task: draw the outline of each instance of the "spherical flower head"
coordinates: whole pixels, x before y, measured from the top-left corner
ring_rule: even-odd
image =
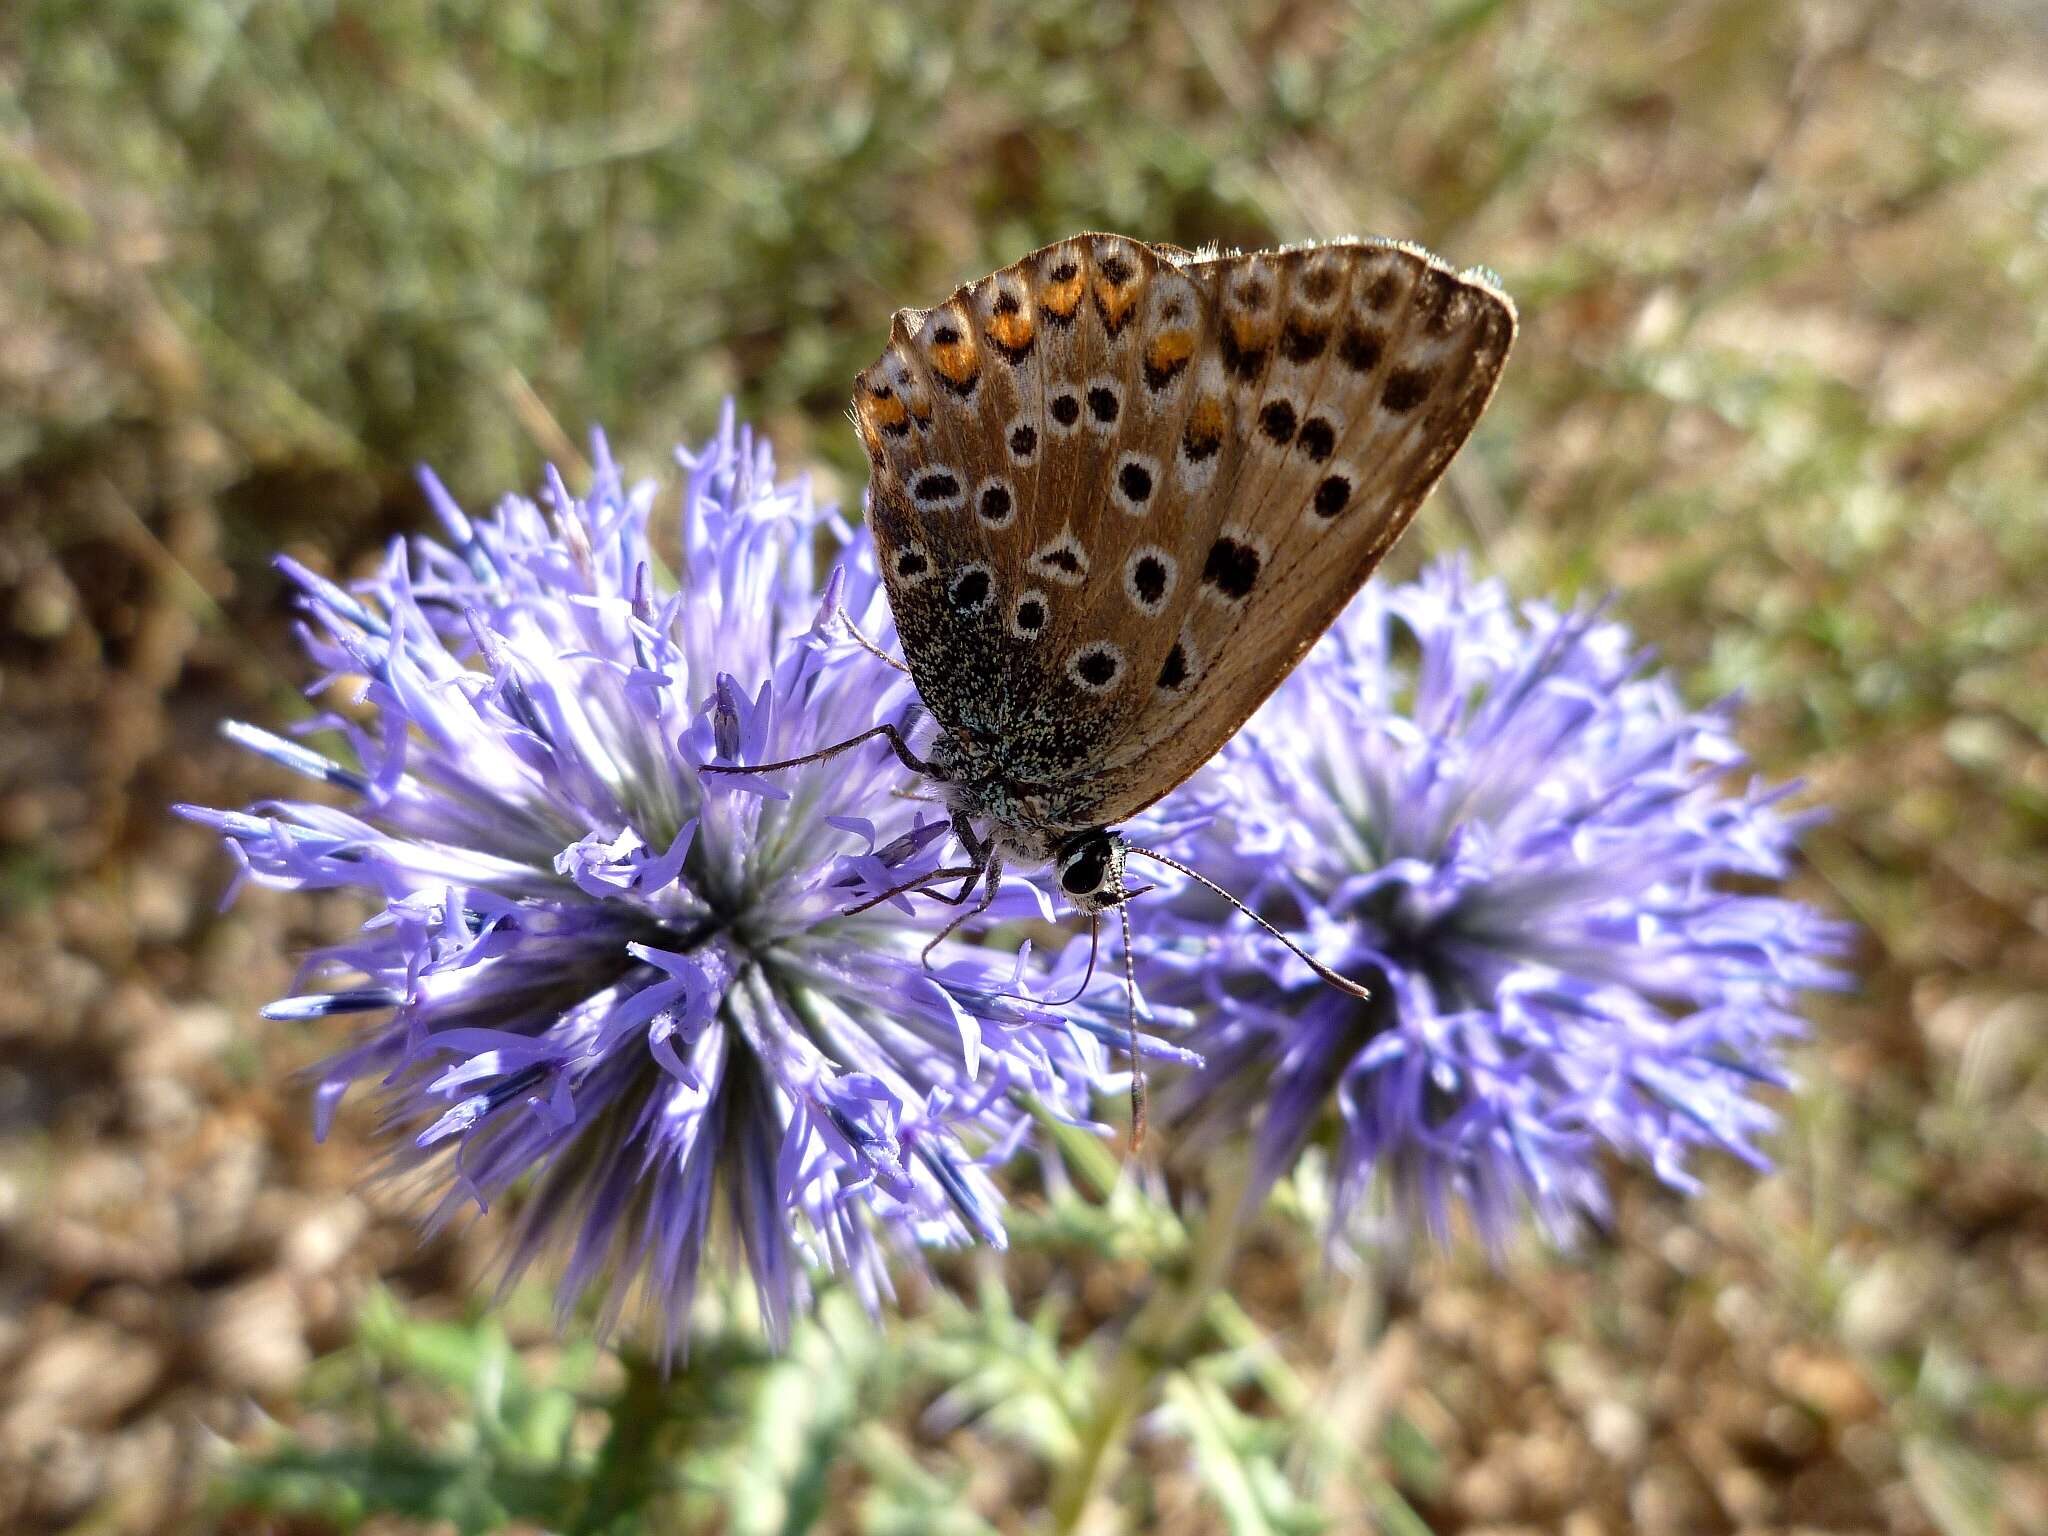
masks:
[[[242,812],[180,808],[225,835],[246,881],[290,891],[343,886],[366,894],[376,911],[354,940],[313,956],[300,992],[267,1008],[268,1017],[374,1016],[354,1045],[318,1068],[318,1131],[353,1083],[373,1085],[401,1167],[419,1176],[442,1220],[528,1183],[507,1257],[508,1279],[550,1251],[563,1260],[562,1305],[603,1284],[605,1328],[636,1293],[676,1347],[714,1226],[734,1234],[778,1342],[816,1265],[844,1272],[872,1308],[888,1290],[887,1258],[930,1244],[1004,1240],[1000,1197],[986,1169],[1015,1150],[1030,1125],[1025,1100],[1078,1119],[1103,1058],[1097,1041],[1021,996],[1019,955],[958,944],[919,959],[937,925],[900,896],[853,915],[849,907],[940,867],[950,828],[883,741],[767,776],[717,775],[707,765],[777,761],[824,749],[914,710],[910,682],[850,637],[846,618],[880,638],[890,625],[869,542],[798,484],[776,484],[771,456],[728,417],[716,441],[680,460],[686,476],[678,539],[661,556],[649,533],[655,488],[625,485],[599,437],[589,495],[578,499],[552,475],[541,504],[513,497],[473,523],[430,475],[422,478],[448,537],[394,545],[376,577],[350,592],[284,560],[308,620],[301,634],[340,713],[313,722],[344,737],[358,769],[249,725],[229,727],[241,743],[332,787],[348,805],[285,800]],[[1048,916],[1041,893],[1013,880],[989,916]],[[819,551],[838,546],[837,564],[819,588]]]
[[[1708,1145],[1760,1164],[1757,1139],[1775,1123],[1757,1090],[1786,1082],[1780,1055],[1801,989],[1837,985],[1848,931],[1769,889],[1785,875],[1807,817],[1784,811],[1785,790],[1733,783],[1742,763],[1725,708],[1690,711],[1622,626],[1591,613],[1512,603],[1500,583],[1471,581],[1461,563],[1445,562],[1409,585],[1372,584],[1210,768],[1161,808],[1206,807],[1209,825],[1168,845],[1179,857],[1239,895],[1309,952],[1372,989],[1365,1003],[1327,986],[1252,923],[1190,881],[1135,911],[1147,997],[1206,1011],[1188,1042],[1207,1062],[1163,1098],[1169,1132],[1194,1156],[1241,1130],[1252,1134],[1255,1194],[1286,1172],[1333,1110],[1333,1236],[1356,1231],[1374,1211],[1444,1240],[1460,1204],[1496,1248],[1528,1209],[1559,1239],[1608,1211],[1600,1149],[1645,1159],[1667,1183],[1691,1190],[1693,1150]]]

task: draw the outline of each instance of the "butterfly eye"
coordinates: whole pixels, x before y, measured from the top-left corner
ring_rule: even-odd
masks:
[[[1059,878],[1062,890],[1072,897],[1088,896],[1101,889],[1111,866],[1111,849],[1108,836],[1098,833],[1072,847],[1066,854],[1061,864]]]

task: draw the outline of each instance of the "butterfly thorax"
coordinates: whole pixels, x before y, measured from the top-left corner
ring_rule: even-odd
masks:
[[[1073,819],[1059,785],[1030,781],[1017,776],[1000,741],[983,739],[965,731],[943,733],[927,752],[931,765],[951,807],[988,826],[996,841],[1022,861],[1041,863],[1051,859],[1056,846],[1069,834],[1086,829],[1091,823]]]
[[[931,768],[951,808],[984,826],[991,841],[1009,859],[1029,865],[1054,864],[1062,891],[1084,911],[1099,911],[1123,899],[1124,844],[1120,836],[1073,814],[1078,796],[1063,793],[1060,785],[1019,779],[1009,765],[1005,744],[964,730],[944,732],[928,751]]]

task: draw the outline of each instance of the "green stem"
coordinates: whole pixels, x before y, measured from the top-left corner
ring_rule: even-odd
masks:
[[[1234,1265],[1251,1213],[1244,1198],[1246,1168],[1235,1161],[1222,1177],[1212,1180],[1209,1205],[1190,1241],[1189,1263],[1161,1279],[1125,1329],[1114,1356],[1096,1388],[1093,1410],[1082,1427],[1078,1457],[1057,1477],[1050,1501],[1055,1536],[1074,1536],[1115,1473],[1132,1423],[1155,1401],[1163,1378],[1187,1358],[1205,1319],[1211,1299],[1222,1287]]]
[[[601,1533],[612,1529],[623,1516],[641,1512],[660,1482],[659,1438],[667,1416],[665,1411],[667,1380],[661,1367],[638,1350],[622,1355],[628,1377],[611,1407],[611,1425],[590,1481],[590,1497],[574,1529],[579,1533]]]

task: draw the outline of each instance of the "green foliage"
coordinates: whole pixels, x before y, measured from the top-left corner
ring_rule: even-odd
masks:
[[[502,1325],[482,1313],[462,1324],[424,1321],[408,1316],[388,1293],[379,1291],[363,1303],[353,1349],[324,1363],[311,1397],[324,1406],[341,1406],[372,1427],[367,1443],[322,1448],[289,1438],[268,1454],[239,1464],[222,1493],[226,1504],[274,1513],[315,1516],[347,1530],[373,1516],[394,1514],[422,1521],[447,1521],[464,1533],[494,1531],[513,1519],[568,1530],[585,1504],[598,1458],[574,1444],[580,1385],[589,1377],[596,1351],[587,1346],[571,1347],[544,1377],[536,1375],[509,1346]],[[401,1414],[398,1400],[418,1391],[427,1394],[418,1414]]]
[[[1205,1484],[1220,1506],[1234,1536],[1303,1536],[1324,1529],[1329,1522],[1292,1492],[1277,1460],[1288,1447],[1291,1426],[1259,1420],[1238,1410],[1220,1383],[1186,1371],[1167,1380],[1164,1393],[1178,1428],[1187,1436]]]
[[[843,1290],[828,1290],[780,1358],[764,1353],[753,1330],[705,1319],[686,1366],[670,1375],[638,1356],[536,1341],[515,1349],[507,1328],[533,1335],[538,1306],[518,1297],[508,1311],[439,1322],[410,1314],[389,1292],[375,1292],[361,1308],[355,1344],[319,1364],[306,1397],[312,1435],[280,1431],[269,1448],[238,1461],[217,1494],[224,1509],[316,1520],[349,1531],[386,1516],[483,1533],[515,1523],[576,1534],[711,1528],[763,1536],[809,1531],[835,1516],[848,1468],[859,1468],[866,1483],[851,1527],[873,1536],[924,1530],[975,1536],[993,1529],[961,1501],[975,1466],[961,1454],[976,1443],[1059,1477],[1080,1467],[1090,1438],[1129,1409],[1158,1407],[1157,1432],[1186,1446],[1192,1468],[1234,1531],[1286,1536],[1327,1527],[1296,1487],[1305,1456],[1342,1469],[1396,1530],[1420,1519],[1371,1468],[1371,1448],[1331,1443],[1310,1390],[1236,1301],[1193,1280],[1187,1233],[1163,1205],[1125,1178],[1096,1200],[1073,1192],[1050,1199],[1035,1251],[1075,1270],[1114,1261],[1126,1246],[1104,1213],[1113,1206],[1127,1224],[1180,1234],[1140,1289],[1193,1322],[1160,1341],[1140,1327],[1118,1348],[1110,1339],[1075,1344],[1076,1298],[1056,1284],[1020,1310],[1014,1276],[995,1262],[976,1262],[970,1300],[941,1291],[926,1309],[878,1329]],[[1106,1399],[1103,1385],[1131,1368],[1136,1338],[1163,1342],[1155,1402]]]

